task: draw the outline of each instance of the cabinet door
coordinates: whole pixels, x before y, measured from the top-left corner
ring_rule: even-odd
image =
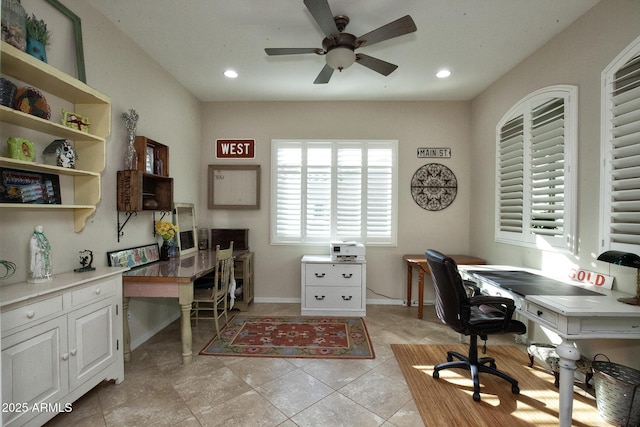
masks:
[[[116,304],[112,298],[86,307],[69,314],[69,351],[70,357],[69,372],[70,390],[74,389],[79,385],[116,360],[116,344],[114,334],[114,330],[116,311]]]
[[[12,401],[13,406],[8,407],[11,411],[2,413],[2,424],[6,426],[13,425],[22,425],[39,413],[31,410],[36,404],[56,402],[68,393],[67,332],[66,317],[62,316],[52,320],[6,337],[2,337],[2,402],[7,404]]]

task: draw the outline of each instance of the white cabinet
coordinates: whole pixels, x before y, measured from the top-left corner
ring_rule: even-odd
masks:
[[[307,255],[302,258],[301,267],[301,309],[302,315],[358,316],[366,316],[366,261],[332,261],[330,256],[321,256]]]
[[[74,401],[104,380],[114,380],[117,384],[124,380],[124,369],[122,353],[122,283],[121,274],[126,268],[100,268],[93,272],[85,273],[65,273],[55,276],[52,282],[36,284],[23,283],[6,286],[0,288],[2,369],[2,399],[3,405],[2,426],[41,425],[59,413],[71,410]]]

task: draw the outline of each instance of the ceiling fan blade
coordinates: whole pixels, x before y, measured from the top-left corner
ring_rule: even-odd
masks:
[[[399,67],[396,65],[364,54],[358,53],[356,56],[356,62],[364,66],[385,76],[387,76],[397,69]]]
[[[334,18],[327,0],[304,0],[305,5],[314,18],[324,34],[328,37],[333,34],[339,33],[338,29],[334,20]]]
[[[334,71],[335,70],[328,65],[325,65],[317,77],[314,81],[314,84],[324,84],[328,83]]]
[[[364,35],[356,39],[356,44],[358,47],[367,46],[416,31],[417,28],[412,18],[408,15],[387,24]]]
[[[301,54],[305,54],[314,53],[318,54],[321,52],[323,52],[322,49],[314,48],[265,48],[265,52],[269,55],[282,55]]]

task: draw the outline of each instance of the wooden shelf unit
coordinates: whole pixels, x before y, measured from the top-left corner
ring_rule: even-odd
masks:
[[[21,170],[72,176],[74,183],[74,202],[61,205],[34,205],[18,203],[1,203],[0,208],[11,209],[69,209],[74,211],[74,232],[83,231],[87,219],[94,213],[101,196],[101,176],[106,164],[106,139],[110,133],[111,123],[111,113],[110,98],[84,83],[29,55],[2,41],[0,51],[0,61],[4,75],[18,79],[41,90],[74,104],[74,112],[91,118],[90,134],[0,105],[0,122],[6,123],[48,134],[54,137],[72,140],[78,156],[75,170],[31,162],[26,162],[4,157],[0,158],[0,166]]]
[[[165,211],[169,212],[173,210],[173,179],[169,177],[146,173],[138,170],[117,171],[117,208],[119,212],[161,211]],[[152,198],[158,203],[157,207],[151,208],[145,208],[145,199]]]
[[[138,166],[136,170],[167,177],[169,176],[169,150],[167,146],[143,136],[136,136],[134,142],[134,147],[138,156]],[[159,159],[162,163],[162,171],[159,171],[154,168],[147,169],[147,155],[148,151],[153,151],[153,165],[156,166]]]

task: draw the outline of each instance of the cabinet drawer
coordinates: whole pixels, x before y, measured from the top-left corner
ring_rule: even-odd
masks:
[[[362,307],[361,287],[344,287],[338,288],[334,286],[307,286],[305,290],[306,294],[305,300],[306,308],[322,308],[338,310],[349,309],[358,309]]]
[[[543,320],[547,322],[551,327],[558,328],[558,314],[550,310],[530,302],[526,302],[526,311],[532,314],[538,318]]]
[[[2,331],[6,331],[35,322],[39,320],[47,317],[56,313],[61,313],[63,310],[63,297],[61,295],[30,304],[1,313],[2,323]]]
[[[72,306],[77,306],[88,302],[95,301],[114,295],[116,292],[118,281],[114,279],[103,282],[92,284],[83,288],[73,291],[71,295]]]
[[[305,283],[308,285],[335,286],[360,286],[361,282],[361,265],[329,264],[307,264],[305,270]]]

